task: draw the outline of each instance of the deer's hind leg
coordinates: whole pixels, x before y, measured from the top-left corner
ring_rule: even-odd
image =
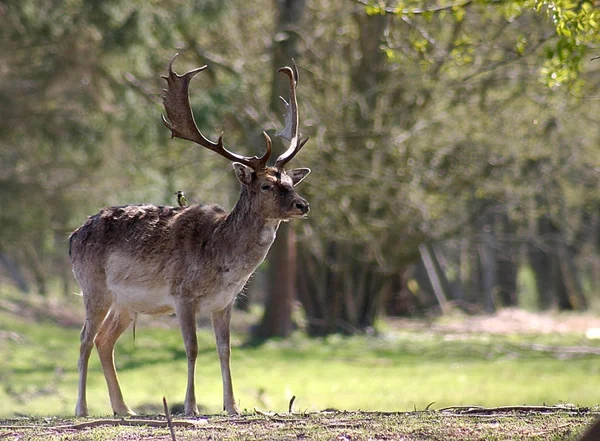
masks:
[[[132,322],[132,317],[128,308],[119,305],[113,304],[110,309],[98,332],[95,340],[100,359],[108,387],[111,404],[113,410],[116,415],[135,415],[135,413],[125,404],[118,379],[114,362],[114,347],[118,339]]]
[[[111,293],[106,290],[104,292],[98,291],[93,293],[84,291],[84,298],[86,313],[85,321],[80,336],[80,354],[78,362],[79,381],[78,388],[78,397],[75,412],[77,416],[88,416],[86,392],[87,377],[89,360],[97,333],[109,310],[112,299]]]

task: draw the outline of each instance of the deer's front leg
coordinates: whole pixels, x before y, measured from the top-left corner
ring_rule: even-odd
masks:
[[[178,299],[176,303],[176,312],[180,326],[188,362],[188,372],[187,385],[184,406],[185,415],[198,415],[195,392],[195,374],[196,362],[198,351],[198,347],[196,331],[195,310],[195,303],[184,299]]]
[[[230,354],[231,350],[230,341],[230,324],[233,302],[222,310],[213,312],[212,317],[213,327],[216,339],[216,346],[220,361],[223,385],[223,395],[224,409],[231,415],[238,415],[240,412],[236,404],[233,391],[230,364]]]

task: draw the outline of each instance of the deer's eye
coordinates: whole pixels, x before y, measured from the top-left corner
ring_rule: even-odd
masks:
[[[260,188],[261,188],[262,191],[270,191],[268,190],[272,189],[273,185],[271,184],[262,184]]]

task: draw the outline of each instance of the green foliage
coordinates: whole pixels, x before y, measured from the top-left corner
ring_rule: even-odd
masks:
[[[369,16],[380,15],[385,15],[386,13],[386,7],[384,2],[380,2],[376,3],[373,3],[365,5],[365,11]]]
[[[548,16],[554,24],[559,38],[555,48],[551,48],[547,52],[548,60],[543,68],[542,73],[545,83],[552,87],[557,87],[563,84],[573,83],[581,69],[583,61],[589,47],[596,47],[600,39],[600,9],[594,6],[594,1],[585,1],[581,2],[568,0],[560,1],[546,1],[536,0],[535,7],[538,11],[545,9]]]
[[[549,87],[554,88],[564,85],[577,87],[577,81],[583,67],[583,59],[600,41],[600,9],[594,6],[594,0],[579,1],[569,0],[516,0],[507,2],[478,2],[466,1],[461,3],[431,6],[426,2],[418,1],[407,4],[400,3],[393,7],[387,6],[385,2],[365,2],[365,11],[368,16],[393,14],[410,24],[416,18],[425,23],[431,23],[436,15],[443,24],[462,23],[466,14],[478,14],[477,10],[484,11],[484,17],[492,18],[500,12],[508,23],[512,23],[534,11],[547,17],[550,26],[554,26],[554,47],[550,42],[546,47],[547,59],[540,68],[540,77],[542,82]],[[455,43],[454,57],[458,67],[473,63],[473,58],[460,50],[461,43],[458,39]],[[519,35],[516,40],[515,48],[518,55],[524,55],[524,40]],[[419,51],[421,45],[418,41],[413,48]],[[426,35],[422,27],[421,34]],[[388,53],[388,58],[392,58]]]

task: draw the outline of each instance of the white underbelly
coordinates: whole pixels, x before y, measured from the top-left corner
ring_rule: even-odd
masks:
[[[139,313],[152,315],[161,314],[169,314],[175,311],[173,298],[167,286],[157,287],[149,287],[119,284],[121,285],[114,285],[109,287],[113,294],[115,303],[126,307]]]
[[[114,297],[114,303],[128,308],[136,312],[149,315],[168,314],[175,312],[175,308],[174,299],[170,292],[168,286],[155,287],[151,287],[136,285],[120,284],[108,285]],[[202,314],[207,314],[217,310],[221,310],[233,302],[235,298],[244,287],[245,281],[242,283],[233,283],[223,287],[212,295],[208,293],[196,297],[196,312]]]
[[[148,314],[168,314],[174,312],[174,302],[167,282],[162,276],[158,264],[151,261],[137,260],[128,255],[115,252],[110,255],[106,269],[107,285],[114,297],[114,303],[121,305],[139,313]]]
[[[136,261],[127,256],[114,253],[109,258],[109,263],[106,271],[108,287],[113,294],[115,303],[142,314],[167,314],[175,312],[175,301],[168,283],[162,276],[157,266],[151,263],[142,261]],[[244,267],[242,275],[234,269],[230,272],[221,276],[210,286],[199,284],[196,291],[189,293],[196,299],[196,312],[205,314],[222,309],[234,301],[235,297],[243,288],[254,268]]]

